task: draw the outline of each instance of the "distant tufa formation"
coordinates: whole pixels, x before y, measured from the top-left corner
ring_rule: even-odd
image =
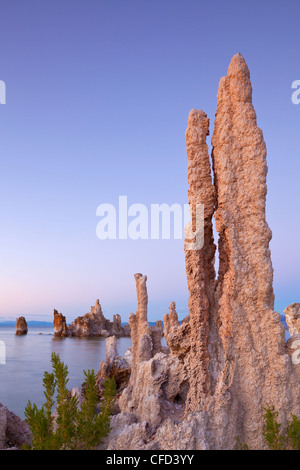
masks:
[[[269,246],[271,232],[267,224],[265,214],[267,164],[266,159],[266,148],[261,130],[257,127],[255,111],[252,104],[252,90],[249,70],[241,54],[236,54],[231,61],[227,76],[222,78],[219,85],[217,110],[212,141],[212,166],[205,138],[209,135],[209,120],[203,111],[192,110],[189,115],[186,139],[188,160],[189,204],[204,204],[204,246],[198,250],[190,250],[185,243],[186,270],[189,293],[189,315],[179,324],[174,303],[170,304],[170,313],[164,316],[165,335],[168,349],[162,348],[155,331],[151,330],[147,318],[147,276],[135,275],[138,304],[137,314],[131,314],[129,320],[132,338],[131,379],[119,399],[120,412],[111,419],[112,430],[105,442],[106,449],[182,449],[234,449],[238,438],[252,449],[264,449],[263,426],[263,409],[266,404],[274,405],[279,414],[280,422],[284,425],[292,412],[300,418],[300,398],[299,389],[300,365],[292,361],[293,345],[293,336],[286,344],[284,328],[279,314],[274,311],[273,274]],[[293,304],[286,313],[292,336],[299,329],[299,304]],[[216,277],[214,265],[216,247],[213,236],[213,215],[218,233],[219,271]]]
[[[100,369],[97,374],[96,379],[98,394],[103,399],[103,393],[104,389],[103,385],[106,378],[110,377],[111,379],[113,376],[116,386],[116,390],[118,398],[119,397],[128,384],[131,372],[131,353],[129,349],[124,357],[118,356],[117,345],[117,341],[116,336],[111,336],[106,339],[106,361],[101,362]],[[120,410],[117,403],[115,411],[119,412]]]
[[[65,316],[60,313],[56,310],[54,310],[54,335],[63,337],[70,336],[100,336],[107,337],[113,335],[119,337],[126,336],[130,336],[130,329],[129,325],[121,325],[121,316],[117,314],[113,316],[113,322],[112,322],[104,317],[101,306],[98,299],[97,300],[95,306],[92,306],[90,312],[77,318],[68,326],[67,325]]]
[[[24,316],[20,316],[20,317],[16,319],[16,335],[26,335],[28,332],[28,326],[26,320]]]

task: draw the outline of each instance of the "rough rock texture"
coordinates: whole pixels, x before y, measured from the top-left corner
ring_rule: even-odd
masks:
[[[26,335],[28,332],[28,326],[25,317],[22,316],[16,319],[16,335]]]
[[[121,393],[128,384],[131,372],[131,359],[130,354],[127,353],[123,358],[118,355],[116,336],[111,336],[106,339],[106,361],[101,362],[99,371],[97,374],[96,379],[99,397],[101,398],[103,394],[103,384],[106,378],[110,377],[114,377],[116,385],[117,399]],[[117,405],[118,412],[119,411],[118,404]]]
[[[152,344],[152,353],[153,357],[156,353],[162,352],[162,346],[161,342],[162,336],[162,330],[161,326],[157,325],[150,327],[150,333]]]
[[[267,403],[273,404],[279,410],[282,421],[292,409],[299,414],[299,399],[296,392],[298,382],[292,362],[286,353],[284,329],[280,321],[280,315],[274,312],[273,275],[269,246],[271,233],[265,218],[266,178],[267,171],[266,149],[261,130],[257,127],[256,116],[252,103],[252,92],[249,70],[242,56],[238,53],[232,60],[228,70],[228,75],[220,80],[215,126],[212,140],[213,150],[214,192],[210,184],[210,172],[208,158],[203,139],[208,134],[207,121],[201,112],[191,111],[186,139],[189,162],[189,203],[204,203],[205,210],[204,245],[202,249],[193,253],[186,251],[186,269],[190,295],[189,306],[191,330],[191,349],[189,353],[190,389],[187,404],[187,411],[203,411],[199,418],[207,435],[203,448],[231,448],[237,436],[252,448],[263,447],[262,428],[262,408]],[[214,250],[210,220],[213,210],[219,237],[219,267],[218,280],[214,280],[213,256]]]
[[[161,336],[163,336],[163,324],[162,320],[157,320],[155,326],[161,330]]]
[[[102,441],[98,449],[113,450],[118,450],[122,449],[126,450],[130,449],[139,450],[143,450],[145,447],[145,442],[150,439],[151,434],[150,427],[146,422],[142,423],[138,423],[137,417],[131,413],[120,413],[111,417],[111,430],[109,436]]]
[[[175,327],[175,331],[180,324],[176,310],[176,306],[175,302],[170,302],[169,309],[169,313],[164,315],[163,317],[164,331],[164,337],[165,335],[166,339]]]
[[[196,228],[195,220],[196,210],[196,204],[204,204],[204,245],[200,250],[189,249],[189,245],[185,242],[185,254],[187,282],[190,295],[188,303],[190,320],[190,347],[187,366],[189,370],[190,380],[190,392],[188,398],[189,408],[193,409],[193,401],[199,407],[200,402],[209,392],[211,387],[209,369],[210,355],[208,350],[210,325],[209,326],[210,313],[213,309],[214,303],[215,270],[214,265],[215,245],[213,239],[213,231],[212,220],[215,204],[215,191],[212,182],[211,169],[206,138],[209,133],[209,120],[204,112],[193,109],[189,115],[186,136],[186,143],[188,159],[188,180],[189,184],[188,199],[193,212],[192,221],[194,228]]]
[[[137,374],[139,364],[150,359],[152,356],[152,348],[150,328],[147,318],[147,313],[148,297],[146,283],[148,277],[139,273],[135,274],[137,298],[138,307],[135,315],[132,312],[129,316],[129,325],[131,330],[132,350],[132,366],[131,383],[133,387]]]
[[[123,325],[122,327],[121,320],[121,316],[117,314],[115,315],[113,315],[113,319],[112,326],[110,324],[108,328],[109,333],[118,337],[125,336],[130,336],[130,329],[129,325]]]
[[[59,314],[57,310],[54,310],[54,323],[53,321],[54,327],[54,336],[63,337],[68,336],[68,329],[65,316],[60,313]]]
[[[164,328],[164,334],[168,348],[169,348],[170,354],[176,356],[184,362],[188,355],[190,348],[190,335],[191,331],[190,326],[190,319],[189,315],[182,320],[181,324],[180,324],[176,310],[176,306],[175,302],[171,302],[169,306],[169,313],[163,316]]]
[[[189,318],[189,315],[183,319],[180,325],[176,328],[172,328],[172,330],[167,334],[166,338],[166,342],[169,349],[171,355],[177,356],[184,364],[189,356],[189,352],[191,347],[190,338],[191,330]]]
[[[300,334],[300,304],[298,303],[294,303],[290,305],[284,310],[287,325],[291,336],[298,334]]]
[[[149,427],[147,432],[154,429],[169,415],[176,417],[182,416],[187,392],[186,380],[184,370],[177,357],[170,357],[161,351],[161,329],[158,325],[150,328],[147,318],[148,297],[146,283],[148,277],[138,273],[135,276],[138,306],[136,314],[130,314],[129,323],[131,328],[132,346],[131,350],[132,356],[131,370],[132,370],[129,384],[120,397],[119,404],[122,412],[134,414],[140,422],[147,422]]]
[[[184,407],[184,402],[186,398],[187,390],[186,378],[184,372],[177,358],[169,356],[163,353],[158,353],[154,357],[147,361],[142,362],[138,370],[135,387],[133,389],[131,381],[121,396],[119,402],[120,408],[122,412],[132,413],[137,417],[140,422],[147,422],[153,430],[169,416],[177,419],[183,417]]]
[[[55,336],[82,336],[86,337],[93,336],[100,336],[107,337],[112,335],[119,336],[130,336],[130,329],[129,325],[122,326],[121,322],[121,318],[118,314],[113,316],[113,322],[112,322],[104,317],[101,306],[97,298],[95,306],[92,306],[90,312],[82,316],[77,317],[69,326],[67,326],[65,317],[54,309],[54,332]]]
[[[17,416],[0,403],[0,450],[14,448],[20,449],[23,444],[30,444],[30,431],[28,425]]]
[[[68,334],[71,336],[109,336],[108,330],[110,327],[110,321],[106,319],[103,314],[101,306],[97,298],[95,305],[91,307],[90,312],[82,316],[77,317],[68,327]]]
[[[111,364],[113,360],[118,354],[117,347],[117,343],[116,336],[113,336],[106,339],[106,362],[109,364]]]
[[[186,273],[189,292],[189,316],[179,325],[170,327],[170,315],[165,319],[165,333],[170,355],[160,353],[152,357],[151,336],[147,318],[146,276],[136,275],[138,298],[138,312],[131,317],[133,370],[129,385],[120,398],[121,411],[133,414],[139,421],[126,426],[127,436],[120,430],[113,448],[125,448],[198,449],[233,449],[238,438],[252,449],[266,448],[263,436],[263,407],[267,404],[274,405],[283,425],[292,412],[300,417],[299,364],[294,360],[298,353],[297,337],[292,337],[286,345],[284,329],[278,313],[274,312],[273,275],[269,246],[271,232],[267,224],[265,211],[267,166],[266,161],[266,148],[261,130],[257,127],[255,111],[252,104],[252,90],[249,70],[241,54],[236,54],[231,61],[227,76],[222,78],[219,85],[217,109],[212,144],[212,169],[210,162],[206,140],[209,130],[209,122],[204,111],[191,110],[186,137],[188,161],[189,201],[192,208],[192,227],[196,227],[195,212],[196,204],[204,204],[203,246],[193,250],[190,239],[185,242]],[[173,405],[172,396],[175,386],[181,388],[177,396],[185,419],[172,419]],[[214,215],[218,234],[219,270],[216,278],[214,263],[215,249],[212,220]],[[142,438],[136,440],[139,425]]]

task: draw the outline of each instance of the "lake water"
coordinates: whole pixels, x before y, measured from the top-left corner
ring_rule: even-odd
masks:
[[[69,379],[68,388],[80,387],[84,380],[83,370],[93,369],[98,372],[101,361],[105,360],[106,352],[105,338],[58,338],[53,336],[53,327],[30,327],[27,335],[21,336],[15,336],[15,327],[0,327],[0,402],[24,420],[24,410],[28,400],[40,407],[44,401],[42,382],[44,371],[51,371],[51,356],[52,352],[58,353],[62,361],[69,366]],[[123,355],[131,343],[131,338],[118,338],[117,343],[119,355]],[[1,348],[5,344],[6,357],[5,364],[1,364]],[[285,338],[289,337],[288,331]],[[164,338],[161,343],[165,344]]]
[[[3,351],[5,344],[5,364],[2,364],[0,353],[0,402],[24,420],[24,410],[28,400],[40,407],[44,401],[42,382],[44,371],[52,371],[51,362],[51,354],[54,352],[59,354],[62,361],[68,365],[69,373],[68,388],[80,387],[84,380],[83,370],[93,369],[98,372],[101,361],[105,360],[106,350],[105,338],[58,338],[53,336],[53,328],[43,327],[30,327],[27,335],[15,336],[15,328],[7,327],[0,327],[0,345]],[[131,347],[131,338],[118,338],[117,343],[119,355],[123,355],[128,347]]]

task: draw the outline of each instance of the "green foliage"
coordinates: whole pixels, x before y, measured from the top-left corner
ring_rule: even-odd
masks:
[[[270,450],[300,450],[300,419],[296,416],[292,414],[284,430],[278,420],[279,413],[275,410],[274,406],[267,404],[264,408],[264,423],[263,436]],[[248,450],[248,446],[244,444],[237,438],[236,450]]]
[[[114,379],[107,379],[104,383],[104,399],[99,413],[97,415],[97,408],[98,400],[96,386],[96,376],[93,370],[84,371],[86,382],[85,397],[80,407],[76,396],[71,397],[67,388],[68,378],[68,367],[62,362],[58,354],[52,353],[51,359],[53,373],[44,372],[43,384],[46,401],[40,409],[29,401],[25,409],[25,417],[32,434],[31,447],[26,447],[35,450],[91,449],[95,449],[103,437],[107,435],[110,429],[110,417],[116,391]],[[56,390],[56,406],[55,415],[51,414],[55,403],[54,396]]]
[[[279,422],[278,421],[278,413],[273,406],[268,405],[264,408],[265,412],[264,418],[265,418],[264,434],[263,434],[268,445],[271,450],[300,450],[300,422],[299,418],[292,414],[291,416],[291,420],[288,421],[286,428],[282,430]]]
[[[286,446],[288,449],[295,450],[300,450],[300,420],[296,416],[292,414],[291,417],[291,421],[288,422],[285,435]]]

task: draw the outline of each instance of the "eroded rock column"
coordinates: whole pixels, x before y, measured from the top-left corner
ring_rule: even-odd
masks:
[[[175,302],[170,302],[169,309],[169,313],[168,313],[163,316],[164,330],[164,334],[166,338],[167,340],[167,338],[172,331],[174,329],[178,328],[180,324],[176,310],[176,306]]]
[[[189,200],[191,205],[204,203],[204,243],[202,249],[191,251],[185,249],[187,278],[189,291],[190,335],[190,350],[184,360],[188,367],[189,389],[186,411],[198,412],[203,432],[207,435],[203,445],[208,448],[231,448],[236,436],[253,448],[263,447],[263,407],[268,403],[275,406],[283,424],[292,411],[299,415],[300,403],[297,391],[299,385],[298,374],[285,345],[284,328],[280,321],[280,315],[274,312],[273,273],[269,246],[271,232],[266,221],[266,148],[262,132],[257,126],[255,110],[252,104],[252,91],[249,69],[240,53],[232,58],[227,75],[219,81],[218,102],[212,144],[213,186],[211,180],[211,169],[205,140],[208,133],[208,121],[204,112],[192,110],[189,117],[186,135],[188,160]],[[216,282],[213,263],[215,248],[212,237],[212,216],[214,212],[219,240],[219,270]]]
[[[136,314],[131,313],[129,316],[129,325],[131,329],[132,351],[132,374],[131,381],[133,384],[139,363],[149,360],[152,356],[151,352],[152,348],[150,329],[147,317],[148,296],[146,284],[147,276],[137,273],[135,275],[137,299],[137,305],[138,303]]]
[[[212,351],[215,346],[212,335],[212,328],[218,331],[217,358],[211,376],[213,399],[209,400],[212,414],[211,421],[215,422],[215,442],[210,442],[211,448],[230,447],[236,436],[253,448],[263,447],[263,407],[268,403],[275,406],[283,423],[292,411],[299,413],[298,380],[292,363],[286,351],[284,329],[278,313],[274,312],[273,271],[269,246],[271,232],[266,221],[266,177],[267,173],[266,148],[261,129],[257,126],[256,115],[252,102],[252,89],[249,70],[241,53],[233,57],[226,76],[219,81],[218,102],[212,144],[213,148],[212,157],[216,198],[216,210],[215,214],[216,228],[219,234],[219,270],[215,293],[215,303],[213,307],[210,336],[210,347]]]
[[[286,344],[284,328],[278,313],[274,312],[273,273],[269,245],[271,233],[266,221],[266,149],[262,132],[257,126],[255,110],[252,104],[252,91],[249,69],[240,53],[232,57],[227,76],[220,79],[215,126],[212,141],[213,148],[211,168],[206,139],[208,132],[208,119],[203,111],[192,110],[189,116],[186,137],[188,161],[189,203],[194,210],[192,221],[195,228],[195,205],[204,204],[203,245],[199,247],[187,240],[185,244],[186,271],[189,293],[189,315],[177,326],[171,327],[170,314],[164,317],[166,338],[171,354],[160,353],[151,358],[151,342],[147,317],[147,302],[146,279],[140,274],[136,275],[138,302],[138,312],[130,317],[133,338],[134,373],[120,399],[121,411],[131,412],[139,421],[137,425],[128,426],[113,445],[115,449],[140,448],[172,450],[179,449],[234,449],[238,439],[253,449],[266,449],[266,443],[263,436],[264,408],[267,404],[274,406],[284,427],[292,413],[300,417],[299,383],[300,379],[300,334],[293,335]],[[219,240],[219,273],[215,280],[212,217],[214,213]],[[299,304],[293,304],[287,311],[292,333],[298,320]],[[124,414],[120,413],[120,424]]]
[[[209,120],[204,112],[193,109],[189,114],[186,141],[188,161],[188,180],[189,184],[188,197],[189,203],[192,210],[192,220],[193,230],[197,228],[195,217],[197,205],[204,204],[204,221],[203,234],[204,238],[203,245],[198,248],[190,243],[185,242],[185,256],[187,280],[189,292],[189,299],[188,303],[190,319],[190,340],[189,363],[190,387],[188,397],[188,406],[191,410],[195,405],[199,407],[204,398],[210,393],[211,385],[209,366],[210,357],[209,346],[210,313],[213,308],[214,302],[215,271],[214,264],[215,247],[213,237],[212,219],[215,203],[215,194],[212,182],[210,161],[206,139],[209,133]]]

